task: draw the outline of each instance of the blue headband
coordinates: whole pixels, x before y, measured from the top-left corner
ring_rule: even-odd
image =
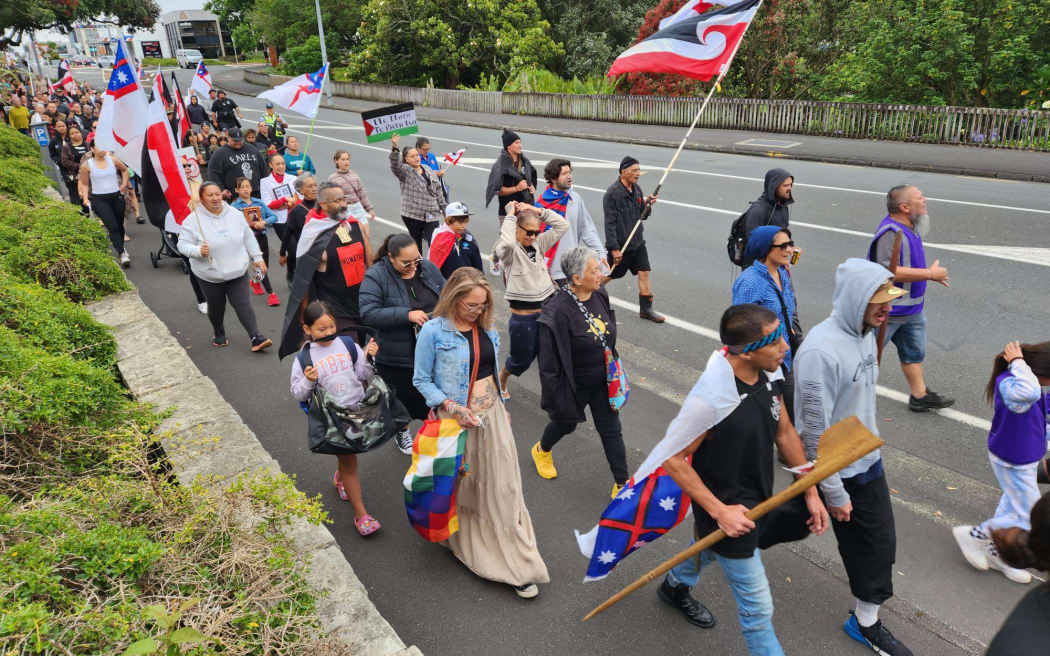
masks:
[[[783,335],[784,327],[782,322],[775,331],[759,339],[739,348],[738,353],[747,353],[752,352],[774,343],[781,339]]]

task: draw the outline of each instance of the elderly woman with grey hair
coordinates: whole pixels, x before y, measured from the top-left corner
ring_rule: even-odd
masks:
[[[293,183],[296,195],[300,198],[299,202],[288,210],[288,218],[284,225],[279,256],[279,263],[287,268],[287,279],[290,287],[294,276],[296,247],[301,236],[307,215],[317,204],[318,183],[315,177],[309,172],[295,178]]]
[[[619,414],[610,407],[606,377],[605,347],[611,348],[615,355],[616,320],[607,295],[601,288],[603,278],[598,253],[582,244],[563,254],[560,262],[568,284],[545,302],[539,320],[539,369],[541,384],[541,407],[548,413],[550,420],[539,442],[534,445],[531,452],[539,476],[549,479],[557,476],[551,451],[561,438],[574,431],[577,425],[585,421],[584,407],[589,407],[614,479],[612,497],[616,496],[629,477]]]

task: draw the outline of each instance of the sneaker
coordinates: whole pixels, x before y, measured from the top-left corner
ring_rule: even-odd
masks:
[[[909,410],[916,412],[925,412],[932,409],[941,409],[950,407],[955,403],[955,399],[951,397],[942,396],[927,387],[927,394],[921,398],[917,398],[913,396],[909,396]]]
[[[264,295],[264,290],[259,282],[251,281],[250,283],[250,287],[254,295]]]
[[[146,220],[142,217],[141,216],[137,216],[136,218],[136,222],[139,224],[145,224],[146,222]]]
[[[622,490],[624,486],[616,483],[614,483],[611,494],[611,498],[614,499],[619,495]]]
[[[1027,570],[1013,567],[1004,562],[999,555],[995,547],[994,543],[989,543],[987,548],[986,555],[987,564],[990,569],[998,570],[1011,581],[1022,584],[1027,584],[1031,582],[1032,576]]]
[[[519,597],[526,598],[533,598],[539,595],[538,585],[531,583],[518,586],[512,586],[515,592]]]
[[[260,352],[272,346],[272,341],[269,339],[261,335],[257,335],[251,338],[251,350],[254,352]]]
[[[975,526],[964,525],[953,527],[952,533],[965,559],[975,568],[982,571],[988,570],[989,566],[987,555],[988,547],[991,543],[987,536]]]
[[[543,451],[540,446],[539,441],[531,448],[531,455],[536,467],[537,472],[542,478],[549,479],[556,478],[557,474],[553,461],[552,453]]]
[[[408,428],[405,428],[395,436],[398,448],[404,455],[411,455],[413,452],[413,446],[414,438]]]
[[[131,264],[131,260],[129,256],[126,251],[121,253],[120,258],[120,263],[123,268],[129,268]]]
[[[216,347],[223,347],[228,346],[229,342],[225,335],[220,334],[214,336],[212,344]]]
[[[276,294],[277,293],[270,293],[268,297],[267,302],[268,306],[279,306],[280,302]]]
[[[197,305],[199,312],[206,315],[208,310],[208,306],[207,302],[201,302],[197,304]]]
[[[848,636],[872,649],[875,653],[885,656],[913,656],[913,652],[897,640],[887,628],[879,620],[869,627],[861,627],[853,612],[850,610],[850,616],[844,625],[844,630]]]
[[[659,599],[682,613],[691,624],[704,628],[712,628],[716,622],[712,613],[705,605],[691,595],[689,586],[682,584],[672,586],[666,576],[657,591]]]

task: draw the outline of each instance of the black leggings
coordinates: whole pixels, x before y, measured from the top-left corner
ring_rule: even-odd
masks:
[[[286,256],[286,277],[289,283],[289,286],[294,277],[294,273],[296,264],[296,257],[297,241],[293,236],[287,245]],[[276,234],[281,240],[282,247],[285,247],[286,232],[291,228],[286,224],[274,224],[274,229]]]
[[[227,298],[235,311],[241,324],[248,333],[249,337],[254,337],[259,334],[256,317],[250,303],[249,275],[247,273],[238,278],[218,283],[199,279],[199,284],[208,304],[207,316],[212,325],[216,340],[221,341],[225,338],[224,317]]]
[[[423,251],[423,240],[425,239],[429,247],[431,241],[432,235],[437,226],[437,222],[421,220],[402,216],[402,219],[409,233],[415,241],[418,249],[422,255]]]
[[[430,410],[424,398],[412,383],[413,368],[387,365],[377,363],[376,368],[379,375],[395,392],[397,399],[401,401],[412,418],[422,420],[428,416]]]
[[[84,206],[79,194],[78,184],[75,178],[72,180],[65,179],[65,184],[69,195],[70,203],[79,207],[82,214],[86,216],[89,214],[88,208]]]
[[[619,485],[625,484],[629,476],[626,458],[626,451],[622,436],[622,431],[618,413],[612,410],[608,400],[608,390],[606,385],[603,383],[599,386],[589,388],[577,387],[577,395],[583,405],[589,405],[593,421],[601,439],[602,445],[615,482]],[[540,444],[542,450],[549,452],[566,435],[573,432],[578,424],[574,422],[560,422],[550,421],[544,430]]]
[[[107,194],[90,194],[91,209],[103,222],[117,255],[124,253],[124,241],[125,233],[124,224],[125,202],[123,195],[118,192]]]
[[[264,233],[256,233],[255,236],[257,242],[260,248],[264,262],[268,270],[269,267],[269,251],[267,235]],[[264,277],[261,283],[268,294],[269,293],[273,293],[273,291],[268,274],[268,272]]]

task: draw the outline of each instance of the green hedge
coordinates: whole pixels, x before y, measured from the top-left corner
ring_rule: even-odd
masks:
[[[15,157],[35,158],[36,162],[40,162],[40,146],[30,137],[21,133],[16,130],[8,128],[0,131],[0,158]]]
[[[0,170],[6,171],[0,178],[0,197],[4,197],[26,204],[33,205],[47,201],[47,197],[42,193],[42,189],[52,184],[51,180],[45,175],[39,152],[31,157],[16,157],[12,156],[0,157]]]

